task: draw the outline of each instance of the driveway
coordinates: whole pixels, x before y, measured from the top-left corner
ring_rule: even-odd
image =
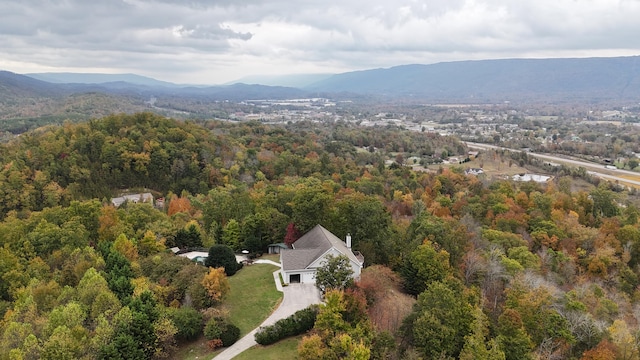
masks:
[[[279,277],[280,269],[273,273],[276,286],[278,290],[284,293],[283,299],[280,305],[260,326],[266,326],[271,325],[281,319],[286,318],[299,310],[301,310],[313,304],[317,304],[321,303],[321,298],[319,290],[313,284],[291,284],[285,287],[281,287]],[[230,360],[242,352],[257,344],[254,336],[258,329],[256,328],[232,345],[216,356],[214,360]]]

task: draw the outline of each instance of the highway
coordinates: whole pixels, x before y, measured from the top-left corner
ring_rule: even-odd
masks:
[[[616,169],[606,169],[603,164],[601,164],[546,154],[528,152],[527,155],[558,164],[573,165],[579,167],[584,167],[590,175],[599,177],[606,180],[627,184],[631,184],[640,187],[640,173],[626,170]],[[465,142],[469,148],[485,150],[489,149],[498,150],[504,150],[516,152],[521,151],[521,150],[507,148],[493,145],[469,142]],[[628,177],[620,177],[625,174]],[[627,178],[632,177],[633,179]]]

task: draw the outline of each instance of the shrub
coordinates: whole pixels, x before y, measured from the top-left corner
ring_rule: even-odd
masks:
[[[236,326],[230,323],[226,323],[220,336],[220,340],[222,341],[222,346],[227,347],[232,345],[240,338],[240,329]]]
[[[178,331],[174,337],[178,340],[192,340],[197,338],[201,334],[203,327],[203,321],[202,316],[196,309],[189,307],[177,308],[179,309],[171,308],[167,308],[167,314],[169,318],[173,323]]]
[[[220,318],[211,318],[206,324],[204,329],[204,333],[205,337],[209,340],[220,339],[222,332],[222,327],[224,324],[224,320]]]
[[[269,345],[288,337],[301,334],[313,328],[318,311],[318,307],[314,305],[302,310],[300,310],[287,318],[279,320],[274,324],[270,326],[260,328],[255,335],[256,342],[261,345]]]
[[[240,333],[240,329],[236,326],[230,323],[224,318],[217,317],[209,320],[206,325],[204,331],[205,338],[211,341],[216,340],[216,339],[220,340],[219,346],[227,347],[235,343],[239,339]]]
[[[214,350],[218,348],[223,346],[222,343],[223,342],[219,339],[212,339],[207,342],[207,345],[210,350]]]
[[[191,305],[196,309],[201,310],[213,306],[214,304],[213,300],[209,296],[206,289],[204,287],[200,282],[195,282],[189,286],[188,290],[188,294],[191,300]]]

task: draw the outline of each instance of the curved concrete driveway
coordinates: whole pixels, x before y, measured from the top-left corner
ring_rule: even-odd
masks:
[[[321,303],[321,298],[319,290],[313,285],[309,284],[291,284],[283,288],[280,283],[280,277],[279,279],[280,269],[273,273],[276,288],[284,293],[283,299],[280,305],[260,326],[266,326],[274,324],[278,320],[288,317],[297,311],[305,308],[313,304],[317,304]],[[253,346],[258,345],[255,341],[255,334],[259,328],[256,328],[240,339],[234,344],[213,358],[216,360],[230,360],[242,352]],[[267,263],[280,266],[280,264],[268,261],[261,260],[257,260],[256,263]]]

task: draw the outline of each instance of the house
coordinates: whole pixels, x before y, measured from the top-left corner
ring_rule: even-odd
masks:
[[[344,242],[326,229],[320,225],[316,226],[297,240],[292,245],[292,249],[281,249],[280,254],[280,261],[282,265],[282,273],[284,283],[307,283],[314,284],[316,270],[323,265],[328,256],[334,256],[345,255],[350,261],[354,278],[359,278],[364,262],[364,257],[358,252],[351,251],[351,238],[348,234]]]
[[[136,203],[140,202],[145,203],[149,203],[153,205],[154,201],[153,195],[150,193],[141,193],[137,194],[127,195],[111,199],[111,203],[116,207],[120,206],[126,201]]]

